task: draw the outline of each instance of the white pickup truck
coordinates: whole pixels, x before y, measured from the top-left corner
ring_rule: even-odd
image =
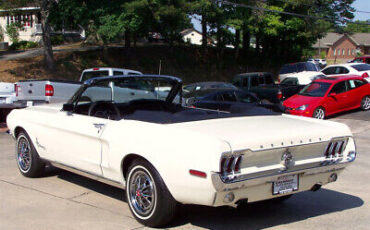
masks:
[[[14,102],[16,97],[15,88],[15,84],[13,83],[4,82],[0,82],[0,108],[11,108],[14,106],[13,103]]]
[[[83,71],[78,82],[69,81],[53,80],[26,80],[17,82],[15,87],[16,91],[16,97],[18,102],[24,105],[29,106],[37,104],[48,103],[60,103],[68,101],[81,85],[85,81],[91,78],[106,76],[131,75],[141,75],[142,73],[138,71],[126,69],[105,67],[103,68],[95,68],[87,69]]]

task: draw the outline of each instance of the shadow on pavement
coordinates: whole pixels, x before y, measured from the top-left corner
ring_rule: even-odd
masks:
[[[336,212],[359,207],[364,204],[363,200],[358,197],[335,191],[326,189],[322,189],[316,192],[305,192],[297,194],[284,202],[277,202],[267,201],[252,203],[241,209],[236,209],[225,207],[214,208],[194,205],[185,206],[181,216],[171,225],[176,226],[191,223],[192,225],[210,229],[262,229],[279,225],[282,225],[304,220],[310,218]]]
[[[54,167],[50,167],[50,171],[46,175],[47,177],[50,172],[51,176],[55,175],[59,178],[66,181],[85,187],[96,192],[110,197],[119,200],[126,202],[126,197],[125,199],[123,190],[106,184],[88,178],[60,169],[58,169]]]
[[[185,225],[189,223],[193,225],[209,229],[261,229],[304,220],[310,218],[344,210],[356,208],[361,206],[365,203],[361,198],[351,195],[324,188],[316,192],[305,192],[293,195],[291,198],[283,202],[264,201],[262,202],[251,203],[242,208],[237,209],[226,207],[220,207],[216,208],[196,205],[183,205],[177,217],[168,227],[175,227]],[[96,192],[122,201],[127,202],[123,195],[123,190],[96,181],[62,170],[58,170],[58,178],[87,188]]]
[[[347,111],[332,115],[333,116],[328,117],[329,120],[334,118],[347,119],[359,120],[370,121],[370,110],[366,111],[361,110],[363,109],[358,108],[353,110]]]

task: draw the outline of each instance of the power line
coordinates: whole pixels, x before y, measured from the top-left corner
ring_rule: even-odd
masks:
[[[215,2],[221,3],[227,5],[235,6],[252,9],[256,10],[260,10],[268,12],[276,13],[281,14],[293,16],[303,18],[308,18],[318,20],[323,20],[331,22],[335,22],[335,20],[333,20],[326,18],[322,17],[312,16],[301,14],[283,11],[276,10],[264,8],[262,7],[248,5],[239,3],[235,3],[224,0],[215,0]],[[348,22],[345,23],[364,25],[369,25],[370,27],[370,23],[364,23],[348,21]]]
[[[354,12],[365,13],[370,13],[369,11],[363,11],[357,10]]]

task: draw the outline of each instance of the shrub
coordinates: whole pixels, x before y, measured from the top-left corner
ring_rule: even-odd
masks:
[[[0,42],[3,42],[4,40],[4,32],[1,26],[0,27]]]
[[[35,42],[29,41],[18,41],[20,42],[15,42],[8,48],[11,50],[18,50],[29,49],[39,47],[39,44]]]
[[[59,35],[51,37],[51,42],[53,46],[58,45],[60,45],[64,43],[64,40],[63,35]]]
[[[19,33],[18,31],[20,27],[20,25],[15,23],[13,23],[6,26],[6,33],[9,37],[11,42],[13,43],[17,43],[19,40]]]

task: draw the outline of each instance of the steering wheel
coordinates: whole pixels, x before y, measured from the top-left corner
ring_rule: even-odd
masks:
[[[98,101],[93,103],[89,106],[88,115],[91,116],[102,118],[105,118],[113,120],[117,120],[121,118],[121,114],[118,108],[115,104],[108,102],[100,101]]]

